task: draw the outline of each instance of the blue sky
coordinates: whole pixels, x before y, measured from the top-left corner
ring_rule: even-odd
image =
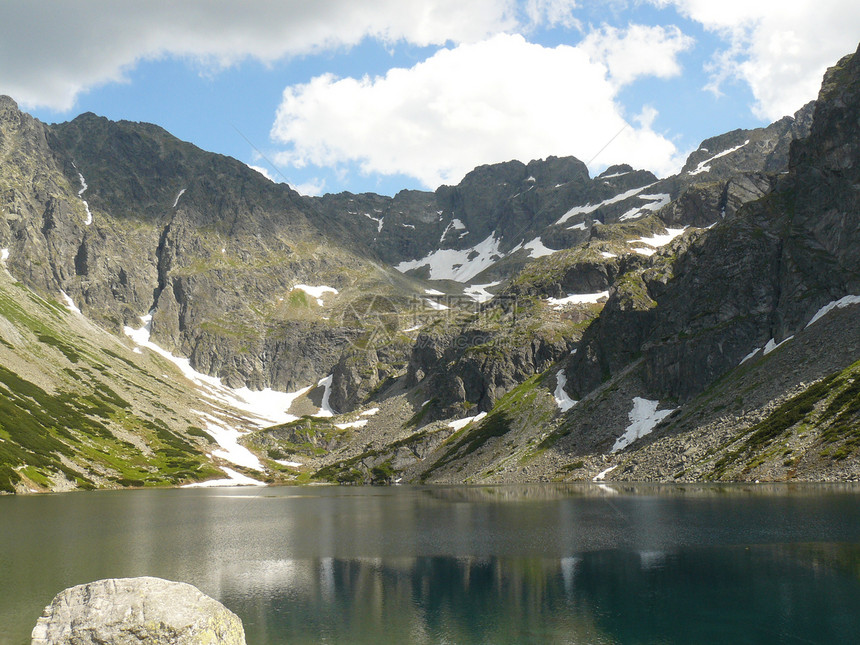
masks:
[[[433,189],[441,183],[457,183],[468,170],[482,163],[573,155],[587,162],[595,175],[611,163],[627,162],[665,176],[677,168],[702,139],[739,127],[757,127],[796,110],[815,96],[824,69],[857,47],[860,13],[854,2],[662,0],[471,0],[379,0],[363,3],[346,0],[243,2],[135,2],[119,0],[56,1],[48,14],[35,3],[5,3],[0,6],[0,93],[10,94],[25,109],[45,122],[66,121],[87,110],[110,118],[152,122],[201,148],[235,157],[308,194],[339,191],[392,193],[405,188]],[[621,131],[602,153],[594,155]]]

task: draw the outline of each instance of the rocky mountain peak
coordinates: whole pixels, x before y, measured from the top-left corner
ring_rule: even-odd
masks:
[[[8,112],[19,112],[18,104],[10,96],[6,95],[0,95],[0,118],[4,117]]]
[[[581,161],[573,156],[561,157],[550,156],[545,159],[530,161],[525,168],[529,177],[534,177],[536,185],[550,187],[562,183],[578,179],[586,181],[589,177],[588,167]]]
[[[860,48],[857,53],[845,56],[834,66],[829,68],[825,74],[814,113],[810,135],[806,141],[798,141],[792,150],[791,167],[793,171],[813,164],[821,170],[836,172],[857,172],[856,167],[857,154],[860,147],[857,138],[849,136],[857,128],[856,115],[857,106],[860,99]]]

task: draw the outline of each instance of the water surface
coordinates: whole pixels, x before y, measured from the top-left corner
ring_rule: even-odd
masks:
[[[287,643],[860,643],[860,488],[849,486],[630,486],[585,484],[561,486],[340,488],[334,487],[114,491],[0,498],[0,645],[25,643],[42,608],[62,588],[101,578],[151,575],[188,582],[224,603],[243,619],[249,644]]]

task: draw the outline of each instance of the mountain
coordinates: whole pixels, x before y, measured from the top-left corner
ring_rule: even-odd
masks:
[[[0,488],[8,491],[192,483],[225,475],[232,481],[508,481],[590,479],[603,470],[627,479],[806,479],[854,477],[858,332],[853,306],[860,287],[856,160],[858,58],[855,54],[828,71],[818,100],[765,128],[730,132],[704,141],[677,175],[663,179],[622,164],[591,178],[583,162],[571,157],[483,166],[437,191],[303,197],[233,159],[200,150],[153,125],[83,115],[66,124],[46,125],[24,114],[9,97],[0,97],[0,235],[5,273],[0,282],[0,365],[6,375],[0,431]]]

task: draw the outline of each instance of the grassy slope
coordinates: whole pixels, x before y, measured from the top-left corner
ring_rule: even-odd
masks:
[[[103,331],[55,301],[44,299],[0,271],[0,490],[12,492],[17,488],[28,490],[177,484],[217,475],[204,451],[211,439],[196,424],[196,418],[187,412],[194,393],[164,374],[176,372],[157,356],[136,354],[116,337]]]

